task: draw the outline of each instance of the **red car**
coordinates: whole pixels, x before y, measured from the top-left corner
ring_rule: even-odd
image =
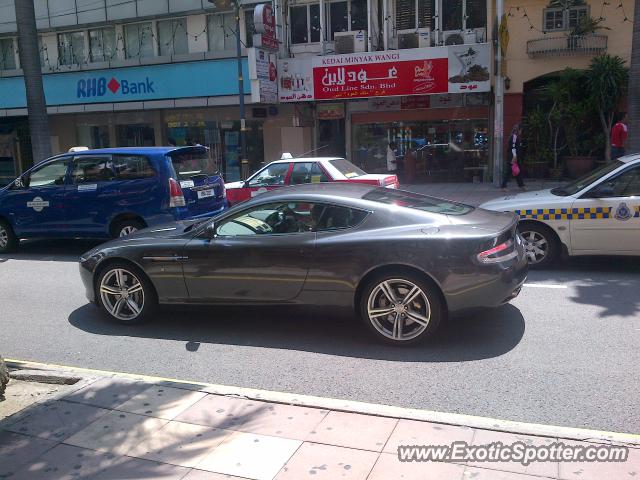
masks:
[[[346,182],[370,184],[391,188],[398,188],[399,184],[397,176],[393,174],[368,174],[350,162],[342,158],[332,157],[282,159],[270,163],[244,181],[231,182],[225,185],[229,204],[233,205],[249,199],[264,192],[283,186],[312,183],[335,182]]]

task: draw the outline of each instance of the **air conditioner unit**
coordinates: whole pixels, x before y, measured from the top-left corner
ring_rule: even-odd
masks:
[[[463,33],[464,44],[473,44],[477,43],[477,34],[475,30],[471,29],[469,30],[465,30]]]
[[[486,28],[482,27],[483,28],[477,28],[475,29],[476,37],[476,43],[483,43],[487,42],[487,39]]]
[[[398,49],[406,49],[430,47],[432,43],[431,32],[430,28],[421,28],[417,29],[398,30],[397,34],[398,44]]]
[[[453,45],[464,44],[464,38],[462,30],[452,30],[448,31],[442,31],[442,45]]]
[[[336,54],[340,54],[364,52],[367,50],[367,32],[363,30],[358,31],[336,32],[334,34],[334,49]]]

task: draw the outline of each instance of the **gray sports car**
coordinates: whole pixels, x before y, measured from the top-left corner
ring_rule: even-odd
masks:
[[[329,305],[353,307],[369,330],[382,340],[394,344],[407,344],[430,338],[448,314],[481,307],[496,307],[509,301],[518,294],[527,275],[527,265],[521,241],[516,232],[517,218],[514,214],[494,212],[406,191],[352,184],[325,184],[292,187],[262,194],[211,219],[179,222],[144,230],[99,246],[81,257],[80,270],[89,300],[96,303],[111,318],[121,322],[136,322],[149,319],[158,304],[303,304],[319,307]]]

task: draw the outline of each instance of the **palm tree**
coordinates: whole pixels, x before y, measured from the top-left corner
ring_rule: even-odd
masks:
[[[16,0],[15,9],[19,40],[19,57],[24,76],[27,100],[28,115],[33,157],[34,163],[51,156],[52,152],[49,125],[45,97],[43,87],[38,41],[33,0]]]
[[[640,0],[635,0],[635,7],[632,40],[632,46],[629,81],[628,109],[629,131],[629,137],[626,145],[628,153],[633,153],[640,152]]]

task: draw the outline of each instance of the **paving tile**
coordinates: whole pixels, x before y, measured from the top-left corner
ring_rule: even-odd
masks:
[[[471,443],[474,431],[470,428],[410,420],[400,419],[397,424],[387,443],[384,448],[383,452],[397,454],[398,445],[449,445],[455,441],[464,441]]]
[[[630,447],[627,460],[623,462],[562,462],[559,467],[559,478],[565,480],[630,480],[640,478],[640,450]],[[586,447],[595,445],[593,443],[589,443],[566,440],[560,440],[566,445],[573,445]]]
[[[152,386],[123,403],[115,407],[117,410],[171,420],[207,395],[201,392],[162,386]]]
[[[217,473],[194,469],[185,476],[183,480],[247,480],[246,478],[240,477]]]
[[[241,425],[247,422],[251,417],[259,414],[268,405],[263,402],[247,400],[231,397],[209,394],[187,409],[174,419],[178,421],[208,426],[216,428],[235,430]]]
[[[115,455],[67,445],[60,444],[47,452],[36,460],[31,462],[19,470],[15,475],[11,476],[11,480],[75,480],[92,478],[104,469],[112,465],[116,459]]]
[[[465,466],[448,463],[418,462],[400,462],[396,454],[382,453],[367,480],[462,480]]]
[[[256,408],[251,415],[247,415],[246,421],[239,425],[236,430],[245,432],[262,434],[300,440],[304,440],[326,416],[329,411],[320,409],[288,405],[280,404],[273,404],[261,402],[252,402]]]
[[[6,431],[0,431],[0,478],[8,477],[24,465],[34,460],[44,453],[52,448],[56,445],[56,441],[47,440]]]
[[[304,478],[312,478],[316,480],[333,480],[337,479],[354,480],[365,480],[371,471],[379,454],[374,452],[305,442],[285,465],[276,477],[276,480],[298,480]]]
[[[120,457],[109,467],[104,470],[99,474],[92,478],[92,480],[176,480],[182,480],[190,470],[183,467],[146,460],[134,458]]]
[[[331,411],[305,440],[312,442],[381,452],[387,442],[397,422],[397,419],[388,418],[357,414]]]
[[[463,475],[463,480],[543,480],[550,477],[545,477],[526,475],[518,473],[471,467],[467,467]],[[557,478],[556,476],[551,478]]]
[[[167,424],[147,438],[143,439],[139,444],[129,451],[126,455],[187,467],[195,467],[201,460],[224,440],[231,432],[226,430],[214,429],[209,427],[172,421]]]
[[[6,430],[47,439],[61,441],[74,434],[92,422],[107,414],[108,410],[91,406],[61,401],[54,401],[45,403],[31,409],[31,414],[22,417],[18,421],[2,427]]]
[[[112,411],[97,421],[88,426],[71,437],[65,443],[97,450],[110,452],[120,455],[124,455],[167,423],[167,420],[116,411]]]
[[[73,393],[65,397],[65,400],[111,409],[150,387],[148,383],[130,380],[113,378],[100,379]]]
[[[301,441],[261,435],[241,432],[234,432],[198,465],[198,469],[242,477],[257,480],[271,480],[281,469],[301,445]]]
[[[529,475],[535,475],[556,478],[558,474],[558,462],[535,462],[525,466],[518,462],[464,462],[470,466],[479,467],[494,470],[498,470],[524,474]],[[485,445],[500,441],[504,445],[509,445],[520,442],[533,446],[550,445],[558,440],[554,438],[537,437],[484,430],[476,430],[472,445]]]

